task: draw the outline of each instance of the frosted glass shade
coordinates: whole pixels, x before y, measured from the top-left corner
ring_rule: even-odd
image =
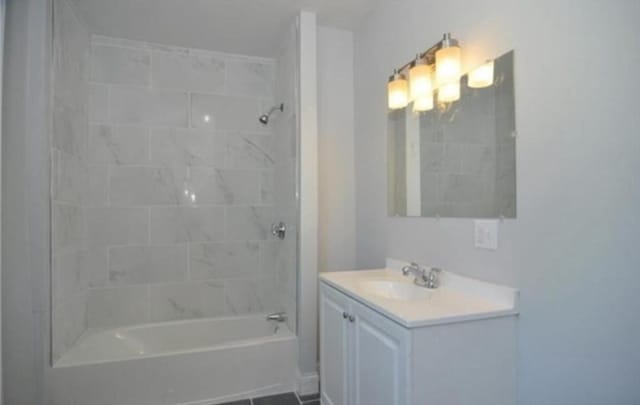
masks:
[[[438,102],[441,103],[453,102],[459,100],[460,96],[460,83],[458,79],[457,81],[445,84],[439,87],[438,92]]]
[[[494,81],[494,61],[489,61],[484,64],[478,67],[472,71],[468,74],[468,79],[467,83],[469,88],[482,88],[487,87],[492,85]]]
[[[411,68],[409,72],[409,78],[411,99],[415,100],[419,98],[423,98],[431,95],[433,88],[431,78],[431,66],[424,64],[417,64]]]
[[[413,112],[422,112],[431,110],[434,106],[433,98],[433,94],[431,92],[427,95],[414,99],[413,104]]]
[[[408,83],[404,76],[400,75],[396,75],[393,79],[388,82],[388,105],[389,109],[396,109],[405,108],[408,104],[409,100],[408,87]]]
[[[461,71],[461,51],[459,47],[455,46],[451,46],[449,47],[441,48],[435,53],[436,69],[436,79],[438,86],[449,83],[454,81],[458,81]]]

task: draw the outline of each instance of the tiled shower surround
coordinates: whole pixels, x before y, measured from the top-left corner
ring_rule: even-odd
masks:
[[[274,219],[273,196],[273,157],[271,128],[258,123],[258,116],[273,104],[275,61],[130,42],[94,36],[91,44],[90,113],[88,156],[90,189],[86,209],[86,237],[92,270],[88,300],[88,327],[105,327],[125,324],[250,313],[275,310],[277,305],[273,269],[268,267],[273,248],[269,230]]]
[[[87,43],[64,43],[59,47],[75,67],[86,60],[86,76],[64,66],[54,72],[54,82],[68,81],[63,88],[78,88],[81,96],[72,95],[71,107],[57,101],[53,103],[70,122],[77,121],[77,130],[70,126],[79,145],[54,149],[54,255],[54,279],[67,277],[53,293],[55,302],[68,300],[71,305],[57,304],[60,321],[54,314],[54,359],[64,353],[85,329],[195,318],[226,316],[282,310],[287,304],[284,282],[295,285],[295,274],[282,274],[283,259],[295,268],[295,233],[284,243],[270,235],[271,224],[277,220],[295,221],[295,146],[293,125],[285,137],[272,134],[279,117],[273,117],[269,127],[258,123],[258,117],[275,103],[276,64],[273,60],[136,42],[98,36],[91,37],[80,31],[67,35],[75,39],[86,36]],[[292,185],[281,187],[291,205],[276,211],[274,189],[286,178]],[[285,149],[289,160],[277,161],[281,141],[288,139]],[[56,154],[70,157],[58,164]],[[274,180],[274,171],[280,170],[282,179]],[[283,218],[290,206],[293,212],[290,218]],[[84,119],[89,123],[83,137]],[[76,288],[72,295],[64,288]],[[57,8],[66,3],[56,0]]]
[[[52,109],[51,166],[52,227],[52,352],[54,360],[70,347],[87,328],[87,304],[89,275],[84,236],[85,217],[84,212],[88,182],[87,149],[88,119],[88,67],[90,48],[90,37],[87,29],[78,18],[66,0],[55,0],[54,8],[53,74],[52,78],[53,104]]]

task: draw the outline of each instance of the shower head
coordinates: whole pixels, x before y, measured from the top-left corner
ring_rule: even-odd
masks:
[[[263,125],[267,125],[269,121],[269,119],[272,113],[277,110],[284,111],[284,104],[282,103],[279,105],[273,106],[269,111],[268,113],[264,114],[259,117],[259,122],[263,124]]]

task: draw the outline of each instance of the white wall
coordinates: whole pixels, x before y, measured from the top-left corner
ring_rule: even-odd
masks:
[[[319,259],[319,271],[332,271],[344,269],[353,269],[355,265],[355,183],[354,138],[353,49],[353,34],[349,31],[328,27],[318,26],[318,143],[319,165],[319,232],[318,239]]]
[[[8,1],[7,8],[3,98],[2,159],[2,241],[3,245],[2,268],[2,335],[4,403],[14,405],[43,404],[45,397],[43,388],[46,380],[45,370],[49,357],[49,192],[48,91],[50,27],[50,2],[46,0]]]
[[[640,273],[640,186],[637,178],[640,171],[639,102],[640,82],[636,74],[640,61],[640,47],[627,39],[640,37],[640,3],[632,1],[467,1],[430,2],[402,0],[379,5],[355,34],[357,258],[359,267],[383,266],[385,255],[419,261],[487,280],[509,284],[521,288],[519,383],[520,404],[631,404],[640,402],[640,372],[640,324],[638,320]],[[447,30],[462,41],[466,67],[515,48],[516,121],[519,134],[517,145],[518,219],[505,221],[500,228],[500,246],[497,252],[475,250],[472,244],[472,221],[464,219],[392,218],[386,217],[386,79],[393,69],[440,39]]]

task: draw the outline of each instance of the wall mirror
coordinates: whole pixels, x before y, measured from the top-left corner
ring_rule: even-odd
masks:
[[[390,111],[388,115],[388,207],[390,216],[433,217],[516,218],[516,169],[515,148],[516,136],[513,61],[515,52],[511,51],[494,60],[494,72],[492,84],[483,88],[470,88],[468,74],[461,78],[460,98],[455,102],[438,105],[426,112],[414,113],[411,106]]]

